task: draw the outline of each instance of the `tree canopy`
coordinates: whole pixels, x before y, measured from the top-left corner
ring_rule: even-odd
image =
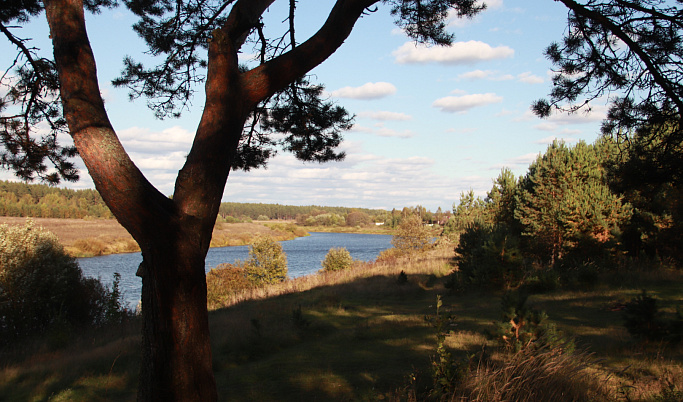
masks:
[[[592,100],[607,99],[611,104],[602,128],[603,133],[635,140],[639,147],[630,149],[632,153],[644,155],[659,176],[680,176],[683,157],[683,62],[683,9],[680,1],[652,0],[558,0],[568,8],[568,25],[563,41],[550,44],[545,53],[554,64],[556,74],[553,78],[553,88],[548,99],[539,100],[533,106],[534,113],[547,118],[553,111],[574,112],[590,110]],[[656,137],[659,145],[655,148],[647,146]]]

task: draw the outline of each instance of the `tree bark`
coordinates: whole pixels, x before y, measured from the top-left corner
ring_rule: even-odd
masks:
[[[60,82],[60,89],[64,111],[71,135],[97,189],[114,215],[140,245],[144,257],[137,274],[142,278],[143,341],[138,401],[217,401],[209,332],[204,261],[229,172],[236,154],[245,121],[256,104],[305,74],[332,54],[343,42],[366,7],[378,0],[338,0],[328,20],[317,34],[297,48],[250,72],[242,73],[238,65],[237,51],[261,14],[274,0],[237,0],[224,27],[214,30],[209,47],[205,106],[192,147],[177,179],[172,200],[161,193],[148,181],[128,156],[109,121],[99,89],[94,56],[87,36],[82,0],[44,0]]]

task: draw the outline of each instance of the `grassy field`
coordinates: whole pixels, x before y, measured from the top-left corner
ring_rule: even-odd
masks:
[[[78,257],[87,257],[110,254],[133,252],[139,251],[139,247],[130,235],[116,220],[106,219],[68,219],[46,218],[31,218],[37,226],[41,226],[52,232],[59,238],[60,242],[71,255]],[[298,236],[306,236],[306,232],[292,225],[285,223],[271,223],[267,226],[261,223],[217,223],[214,229],[211,245],[212,247],[249,245],[255,235],[266,234],[277,240],[290,240]],[[27,218],[9,217],[0,217],[0,224],[19,225],[25,224]]]
[[[229,301],[225,307],[210,313],[214,367],[220,399],[246,401],[410,400],[431,385],[430,367],[436,352],[436,329],[424,319],[434,315],[437,295],[443,295],[442,313],[454,314],[454,325],[444,342],[458,361],[487,345],[494,360],[506,359],[484,334],[493,329],[493,322],[500,319],[500,294],[476,291],[451,293],[444,287],[445,277],[451,269],[452,248],[444,248],[413,259],[364,264],[351,270],[312,275],[244,294]],[[583,388],[584,380],[598,387],[603,400],[674,400],[683,388],[683,348],[668,345],[635,343],[622,326],[621,314],[615,307],[637,295],[643,287],[659,299],[667,314],[683,305],[683,276],[679,271],[661,270],[653,272],[634,268],[602,279],[599,286],[578,291],[559,291],[532,296],[529,301],[532,306],[544,310],[565,334],[574,337],[579,348],[586,351],[586,363],[568,380]],[[0,400],[48,400],[63,401],[134,400],[139,360],[139,323],[135,320],[115,328],[84,331],[64,330],[0,351]],[[398,281],[400,271],[407,273],[407,282]],[[481,382],[482,378],[471,376],[469,380]]]

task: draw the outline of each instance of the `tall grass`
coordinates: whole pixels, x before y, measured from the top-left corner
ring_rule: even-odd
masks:
[[[495,351],[493,342],[485,336],[500,318],[500,293],[469,289],[452,294],[443,286],[452,267],[453,247],[445,247],[412,257],[396,258],[387,253],[384,260],[359,264],[348,270],[320,273],[261,288],[242,291],[221,302],[221,307],[209,313],[214,370],[221,400],[442,400],[619,400],[673,400],[683,388],[683,347],[660,344],[641,344],[630,338],[622,324],[619,311],[612,311],[612,307],[638,294],[638,282],[622,286],[607,280],[588,290],[559,290],[529,297],[529,305],[546,311],[559,330],[576,338],[577,348],[591,352],[567,355],[549,347],[512,354]],[[0,350],[0,400],[134,400],[139,358],[138,322],[125,327],[80,332],[69,344],[58,349],[39,339],[21,351]],[[470,362],[470,370],[448,396],[430,393],[433,382],[429,371],[438,346],[435,330],[424,318],[433,314],[437,294],[442,296],[444,310],[455,318],[443,342],[457,363]],[[670,311],[683,302],[680,290],[683,279],[681,271],[654,274],[640,282],[661,299],[664,310]],[[468,359],[484,346],[491,351],[490,358]]]
[[[347,284],[366,278],[378,276],[390,277],[399,275],[402,271],[410,275],[432,275],[443,276],[449,273],[453,267],[449,264],[452,258],[452,251],[447,248],[439,248],[430,252],[383,261],[367,262],[357,262],[349,269],[338,271],[320,271],[311,275],[287,280],[283,282],[263,287],[245,289],[229,295],[219,304],[214,305],[213,309],[217,309],[232,306],[245,301],[260,300],[296,293],[304,292],[316,288]]]

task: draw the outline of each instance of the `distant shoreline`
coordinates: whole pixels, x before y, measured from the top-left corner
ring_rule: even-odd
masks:
[[[122,253],[139,252],[139,247],[127,231],[114,219],[90,219],[15,217],[0,216],[0,224],[23,225],[30,218],[37,226],[41,226],[55,234],[68,253],[73,256],[80,258]],[[267,234],[279,241],[290,240],[307,235],[307,231],[320,232],[378,234],[392,234],[391,230],[381,227],[369,227],[365,228],[347,227],[300,227],[289,221],[258,221],[249,223],[217,223],[214,229],[211,247],[238,246],[250,244],[254,236],[262,234]]]

